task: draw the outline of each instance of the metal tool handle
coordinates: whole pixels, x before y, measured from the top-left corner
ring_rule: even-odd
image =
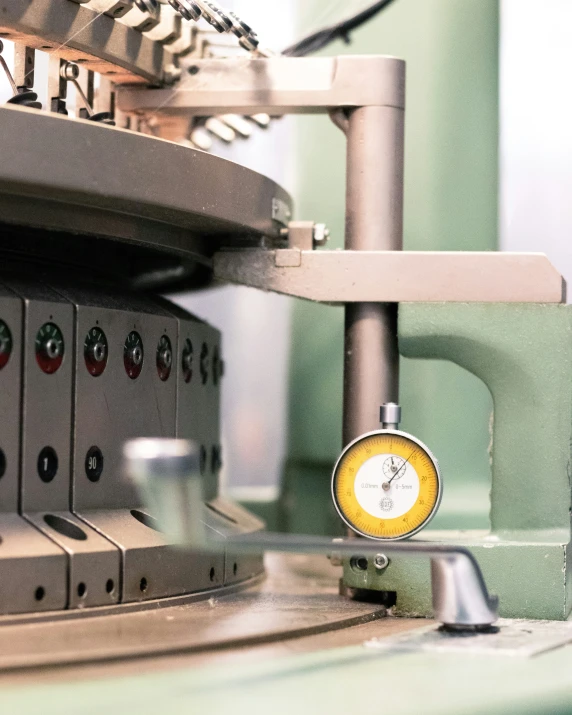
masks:
[[[200,496],[201,482],[198,449],[192,442],[185,440],[153,439],[139,439],[127,443],[124,452],[126,474],[139,488],[148,507],[173,541],[189,548],[220,550],[230,545],[233,550],[247,553],[265,551],[330,554],[334,552],[354,557],[380,554],[425,557],[431,558],[432,595],[435,618],[447,626],[462,628],[489,626],[497,620],[497,598],[489,595],[481,570],[474,556],[466,548],[418,541],[396,542],[383,542],[364,539],[334,539],[329,537],[261,532],[229,537],[224,539],[213,537],[203,523],[203,502]]]

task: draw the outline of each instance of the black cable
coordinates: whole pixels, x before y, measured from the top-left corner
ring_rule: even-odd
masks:
[[[302,57],[324,48],[337,39],[341,39],[347,44],[351,43],[350,33],[373,18],[380,12],[391,4],[396,0],[377,0],[375,3],[353,16],[336,24],[317,31],[307,36],[285,49],[281,54],[292,57]]]

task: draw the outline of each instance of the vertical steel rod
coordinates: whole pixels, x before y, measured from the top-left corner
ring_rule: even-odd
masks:
[[[384,106],[372,106],[352,110],[346,126],[347,146],[347,177],[345,250],[401,250],[403,245],[404,109]],[[393,304],[360,303],[346,306],[345,325],[343,440],[345,445],[365,432],[375,429],[379,426],[379,406],[389,401],[398,402],[399,363],[397,345],[397,306]]]

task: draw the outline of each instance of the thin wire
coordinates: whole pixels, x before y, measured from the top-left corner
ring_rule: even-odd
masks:
[[[378,0],[376,2],[358,13],[338,23],[317,31],[307,36],[285,49],[282,54],[286,56],[297,57],[305,56],[324,48],[337,39],[342,39],[348,44],[351,42],[350,33],[370,20],[396,0]]]
[[[326,23],[330,23],[335,17],[340,8],[343,7],[347,8],[347,4],[346,0],[338,0],[332,3],[327,3],[321,7],[321,12],[315,17],[310,20],[308,16],[310,14],[305,12],[306,16],[301,18],[301,25],[307,27],[319,27]]]

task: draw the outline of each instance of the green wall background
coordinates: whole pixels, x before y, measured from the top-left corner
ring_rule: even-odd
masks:
[[[497,249],[498,125],[498,0],[398,0],[367,26],[354,33],[352,46],[338,42],[322,54],[390,54],[407,60],[407,82],[404,247],[408,250],[492,250]],[[331,531],[339,525],[329,505],[329,475],[341,445],[343,310],[299,301],[294,306],[289,445],[284,486],[290,530]],[[482,382],[450,363],[401,360],[401,399],[404,415],[402,428],[412,432],[428,444],[442,464],[445,485],[443,504],[434,526],[470,528],[488,526],[488,492],[490,481],[488,454],[491,397]],[[296,199],[298,218],[326,221],[333,233],[330,248],[343,246],[345,155],[343,135],[324,117],[307,117],[298,119],[299,190]],[[302,17],[308,17],[312,8],[316,17],[328,0],[298,0]],[[300,36],[309,28],[299,28]]]

